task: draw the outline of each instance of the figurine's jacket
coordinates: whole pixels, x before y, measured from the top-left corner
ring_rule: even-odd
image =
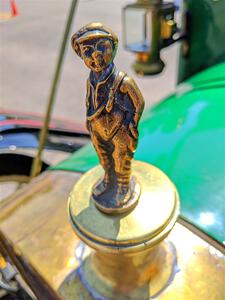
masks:
[[[129,125],[134,123],[134,114],[142,108],[135,106],[131,98],[128,93],[121,92],[120,87],[123,83],[127,76],[125,73],[119,72],[114,68],[110,74],[102,81],[96,83],[91,80],[91,77],[87,81],[87,95],[86,99],[87,113],[87,124],[88,130],[92,132],[101,136],[105,140],[110,140],[122,126],[126,126],[129,130]],[[110,93],[112,93],[112,88],[115,87],[115,81],[118,80],[118,76],[120,76],[121,80],[118,86],[110,98]],[[128,133],[132,135],[132,131]]]

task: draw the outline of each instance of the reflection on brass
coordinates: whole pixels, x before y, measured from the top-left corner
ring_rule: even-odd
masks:
[[[138,143],[138,125],[144,106],[144,101],[140,91],[132,78],[123,72],[117,70],[113,62],[117,50],[118,42],[117,36],[109,29],[100,23],[90,23],[82,28],[72,36],[72,46],[77,55],[81,57],[87,67],[91,70],[87,83],[87,94],[86,98],[87,118],[87,126],[94,146],[104,171],[103,177],[96,182],[93,188],[92,196],[96,203],[97,207],[107,213],[120,213],[125,211],[136,205],[140,192],[140,186],[135,177],[131,175],[131,162]]]
[[[148,300],[152,297],[156,296],[168,283],[170,279],[174,276],[176,264],[176,253],[170,244],[164,243],[150,250],[132,254],[128,256],[120,255],[116,257],[107,253],[101,253],[101,255],[98,253],[87,256],[78,270],[78,275],[66,280],[59,290],[64,299],[68,300],[77,299],[77,288],[79,281],[83,283],[89,293],[101,297],[94,297],[90,299],[96,299],[123,300],[127,299],[132,300]],[[81,294],[85,295],[82,290]]]
[[[161,22],[161,37],[164,39],[170,39],[172,37],[174,29],[175,24],[174,20],[168,20],[162,19]]]
[[[150,55],[151,54],[147,53],[141,52],[142,53],[137,53],[137,61],[144,63],[147,63],[149,59]]]
[[[108,299],[113,300],[129,299],[142,300],[158,299],[159,300],[173,300],[177,299],[182,300],[199,300],[214,299],[223,300],[225,296],[224,285],[225,263],[225,255],[206,242],[202,240],[180,224],[176,224],[169,237],[169,243],[163,243],[156,251],[160,250],[158,260],[155,265],[155,270],[153,269],[152,277],[150,284],[142,286],[139,290],[137,289],[132,293],[131,298],[127,295],[123,298],[112,292]],[[102,293],[105,291],[104,287],[106,286],[108,292],[113,287],[112,282],[107,280],[105,274],[97,277],[93,271],[96,271],[97,263],[91,268],[90,260],[95,258],[92,257],[85,258],[82,266],[79,270],[70,274],[60,287],[61,294],[65,300],[71,300],[78,299],[82,294],[84,300],[107,299],[93,289],[94,284],[98,286]],[[117,287],[120,287],[120,281],[123,282],[130,279],[130,270],[127,270],[126,276],[118,278],[118,283]],[[85,279],[85,275],[89,279],[92,285],[88,285]],[[143,266],[147,265],[148,260],[142,261]],[[115,265],[111,263],[111,269]],[[146,268],[148,273],[152,271]],[[174,254],[178,256],[174,259]],[[101,266],[106,261],[102,261]],[[120,266],[122,270],[125,266]],[[152,258],[150,253],[149,258]],[[164,261],[163,265],[160,264]],[[172,269],[172,263],[174,264]]]
[[[4,269],[7,265],[7,264],[4,258],[1,254],[0,252],[0,269]]]

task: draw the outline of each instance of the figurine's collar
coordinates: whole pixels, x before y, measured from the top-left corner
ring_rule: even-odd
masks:
[[[99,78],[96,77],[93,71],[90,74],[90,82],[94,85],[100,84],[106,81],[115,71],[115,69],[116,69],[114,64],[112,62],[102,73],[99,77]]]

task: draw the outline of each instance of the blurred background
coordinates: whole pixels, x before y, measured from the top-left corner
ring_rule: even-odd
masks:
[[[32,112],[43,114],[46,108],[48,95],[63,33],[71,2],[70,0],[15,0],[19,16],[8,20],[0,20],[0,107],[4,109],[18,110],[22,112]],[[178,51],[178,44],[173,45],[162,51],[162,57],[167,66],[161,74],[149,77],[139,77],[132,71],[131,66],[134,60],[134,56],[123,49],[122,40],[122,8],[130,1],[118,0],[80,0],[78,3],[71,34],[87,23],[94,21],[99,21],[112,28],[119,38],[119,47],[115,62],[118,68],[124,71],[133,77],[143,93],[148,108],[173,91],[176,83],[176,74]],[[54,109],[53,117],[64,118],[81,123],[85,123],[85,99],[86,79],[88,75],[88,70],[74,53],[69,42]],[[0,12],[7,9],[10,0],[0,0]]]

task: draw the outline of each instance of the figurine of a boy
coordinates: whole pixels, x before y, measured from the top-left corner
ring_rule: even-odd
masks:
[[[141,93],[134,81],[124,73],[117,70],[113,62],[118,46],[118,38],[112,31],[100,23],[90,23],[82,28],[71,37],[72,46],[78,56],[81,57],[87,67],[91,70],[87,83],[87,94],[86,98],[87,118],[87,127],[90,133],[91,139],[105,173],[103,178],[97,183],[93,189],[93,197],[100,205],[110,208],[119,208],[125,205],[132,196],[132,191],[134,190],[135,180],[131,178],[131,161],[137,146],[138,138],[138,123],[144,107],[144,101]]]

